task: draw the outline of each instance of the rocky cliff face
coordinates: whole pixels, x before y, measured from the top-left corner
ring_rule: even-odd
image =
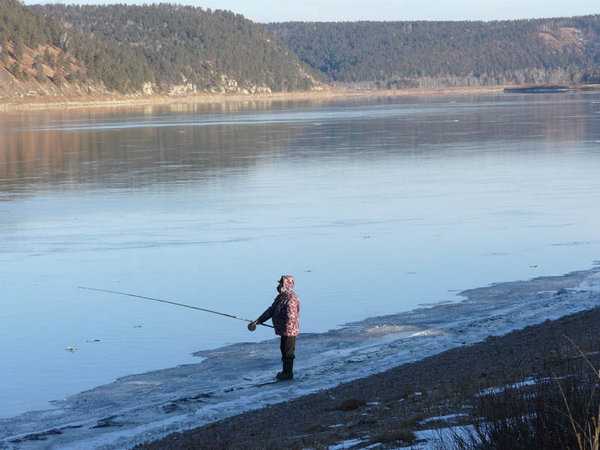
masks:
[[[168,89],[165,94],[171,96],[184,96],[204,93],[219,94],[239,94],[243,95],[264,94],[268,94],[272,93],[272,89],[267,86],[254,84],[246,82],[242,83],[224,74],[220,74],[215,84],[209,87],[203,88],[196,84],[184,78],[182,84],[176,84],[168,85]],[[159,87],[152,83],[148,83],[144,93],[148,92],[151,94],[155,92],[160,91]]]
[[[76,59],[56,46],[50,45],[42,45],[32,48],[11,41],[7,41],[0,46],[0,99],[19,99],[36,97],[89,96],[105,95],[111,93],[101,82],[85,81],[87,74],[85,66]]]
[[[55,46],[49,45],[40,46],[34,49],[24,46],[17,50],[14,43],[7,41],[4,45],[0,45],[0,100],[13,100],[42,97],[88,97],[112,95],[116,93],[108,88],[101,82],[88,79],[86,66],[68,53]],[[206,93],[217,94],[238,94],[247,95],[272,93],[272,89],[268,86],[239,81],[224,74],[219,74],[214,85],[209,87],[203,87],[184,78],[182,82],[160,86],[150,81],[144,82],[139,90],[130,91],[127,95],[136,97],[141,96],[166,95],[175,97]]]

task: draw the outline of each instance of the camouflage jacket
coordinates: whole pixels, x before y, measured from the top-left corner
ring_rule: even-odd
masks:
[[[300,301],[293,289],[293,278],[285,275],[282,289],[271,305],[259,318],[256,322],[262,323],[271,318],[275,329],[275,333],[280,336],[297,336],[299,333],[299,327]]]

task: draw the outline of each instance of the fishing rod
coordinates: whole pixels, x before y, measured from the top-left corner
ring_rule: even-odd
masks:
[[[163,303],[210,313],[250,323],[254,321],[248,319],[242,318],[237,316],[216,311],[209,309],[193,306],[185,304],[157,298],[148,297],[130,293],[111,290],[88,287],[82,286],[78,286],[79,289],[93,291],[101,292],[125,296],[141,299]],[[262,323],[258,324],[266,327],[273,328],[273,326]]]

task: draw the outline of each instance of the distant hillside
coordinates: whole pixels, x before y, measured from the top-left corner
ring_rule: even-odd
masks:
[[[308,23],[292,22],[267,25],[267,29],[278,36],[307,64],[326,75],[333,82],[360,83],[382,87],[398,87],[411,86],[428,87],[460,85],[487,85],[520,83],[600,82],[600,15],[574,18],[484,22],[382,22]]]
[[[134,49],[122,47],[115,43],[105,42],[72,30],[65,29],[52,20],[36,15],[16,0],[0,0],[0,97],[21,97],[25,96],[87,94],[105,93],[112,90],[131,91],[140,89],[145,80],[152,78],[143,59]]]
[[[106,42],[119,43],[142,54],[152,73],[156,89],[174,94],[200,91],[253,93],[258,92],[302,90],[310,89],[316,82],[308,67],[301,63],[297,57],[261,26],[231,12],[207,10],[188,6],[162,4],[144,6],[120,5],[98,6],[79,6],[47,5],[30,7],[33,11],[58,22],[67,29],[75,29],[84,34],[100,38]]]
[[[572,18],[484,22],[403,22],[287,23],[260,25],[231,12],[168,4],[139,6],[129,5],[86,6],[40,5],[26,7],[18,0],[0,0],[0,97],[93,95],[118,93],[139,95],[156,93],[174,95],[208,92],[217,93],[252,93],[305,90],[318,86],[322,81],[380,88],[465,86],[542,83],[600,83],[600,15]]]

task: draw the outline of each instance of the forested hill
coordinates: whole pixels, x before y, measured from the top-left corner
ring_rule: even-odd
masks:
[[[31,7],[32,11],[59,22],[66,28],[72,28],[87,35],[92,35],[108,42],[116,42],[140,52],[151,69],[156,88],[162,91],[181,94],[200,91],[253,93],[258,92],[300,90],[311,88],[315,81],[310,69],[301,63],[297,57],[261,26],[232,12],[166,4],[141,6],[126,5],[86,6],[45,5]],[[118,72],[118,66],[111,69]]]
[[[325,74],[331,81],[369,84],[381,87],[398,87],[409,86],[430,87],[454,85],[488,85],[512,83],[551,83],[600,82],[600,15],[572,18],[483,22],[358,22],[324,23],[292,22],[267,25],[267,29],[277,35],[307,64]]]
[[[104,93],[118,89],[125,91],[139,89],[143,81],[151,78],[148,67],[141,55],[134,49],[121,46],[113,42],[104,41],[61,27],[58,23],[35,14],[16,0],[0,0],[0,97],[8,97],[32,95],[87,94]],[[119,72],[110,69],[113,67],[120,67]]]
[[[128,94],[160,94],[183,95],[206,92],[250,93],[309,89],[318,83],[318,75],[261,26],[233,13],[172,5],[138,6],[25,6],[18,0],[0,0],[0,98],[52,96],[93,96],[117,93]]]

